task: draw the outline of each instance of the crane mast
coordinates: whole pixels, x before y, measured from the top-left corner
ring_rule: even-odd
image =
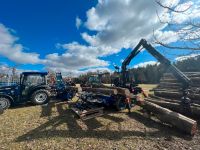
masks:
[[[182,91],[183,95],[181,99],[183,108],[182,106],[184,112],[191,112],[190,105],[191,101],[189,97],[188,98],[189,93],[189,89],[191,84],[192,84],[191,79],[189,78],[174,65],[165,57],[150,44],[149,45],[145,39],[141,39],[140,41],[130,54],[129,54],[123,62],[122,65],[122,71],[121,69],[122,77],[122,86],[125,87],[126,87],[127,77],[127,67],[132,59],[143,49],[145,49],[162,64],[167,68],[169,68],[178,81],[182,83]]]
[[[173,74],[177,79],[178,80],[183,84],[183,88],[185,89],[189,87],[191,82],[191,80],[182,72],[175,66],[165,57],[160,53],[150,44],[149,45],[145,39],[141,39],[140,41],[130,54],[127,57],[123,62],[122,65],[122,80],[123,86],[126,86],[126,79],[127,67],[132,59],[140,52],[141,52],[142,48],[146,49],[151,55],[157,59],[160,63],[164,65],[168,68],[170,69]]]

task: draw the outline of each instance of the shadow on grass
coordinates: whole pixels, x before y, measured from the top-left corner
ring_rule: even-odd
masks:
[[[26,102],[28,103],[24,103],[16,104],[9,108],[10,109],[17,109],[27,107],[29,107],[36,106],[30,102]]]
[[[179,137],[183,137],[183,135],[178,133],[177,132],[177,131],[168,127],[163,126],[162,124],[143,117],[141,114],[134,112],[129,115],[130,119],[138,121],[142,123],[147,127],[154,128],[159,129],[150,133],[149,131],[148,136],[145,131],[135,131],[133,128],[132,131],[128,130],[123,130],[123,128],[119,128],[119,130],[115,131],[110,129],[106,127],[105,129],[100,130],[96,129],[103,126],[99,121],[94,118],[89,120],[84,121],[84,123],[87,127],[87,130],[82,129],[72,111],[70,109],[64,108],[62,103],[61,103],[54,106],[47,108],[47,114],[49,115],[52,113],[49,113],[52,108],[52,107],[56,107],[59,114],[59,116],[54,117],[45,123],[25,134],[19,137],[14,141],[18,142],[27,141],[37,139],[46,139],[55,137],[72,138],[96,138],[100,139],[119,140],[123,138],[124,137],[142,137],[155,138],[166,137],[166,135],[174,135]],[[118,117],[112,116],[108,114],[105,115],[101,117],[103,117],[118,123],[123,121],[123,119]],[[58,129],[57,127],[62,125],[63,129]],[[46,115],[42,115],[40,116],[44,116]]]
[[[33,103],[29,101],[27,102],[16,104],[12,104],[12,107],[8,108],[11,109],[16,109],[29,107],[36,106],[38,105],[33,104]],[[63,100],[59,99],[53,99],[55,100],[51,100],[48,104],[50,106],[55,103],[63,102]],[[44,105],[46,105],[45,103]],[[42,104],[41,106],[43,106]]]
[[[148,118],[143,116],[142,114],[137,112],[134,112],[130,114],[129,117],[138,121],[139,122],[140,122],[145,125],[145,126],[149,128],[153,128],[158,130],[162,132],[163,133],[157,132],[152,133],[151,132],[152,136],[159,137],[160,134],[160,137],[164,137],[169,139],[173,136],[181,138],[187,140],[192,140],[193,138],[193,136],[191,136],[178,129],[167,124],[163,123],[158,120],[154,119],[156,118],[152,119]],[[198,123],[198,127],[197,125],[198,130],[199,130],[200,130],[200,124],[199,126],[200,121],[199,119]],[[196,131],[198,132],[200,131],[198,131]]]

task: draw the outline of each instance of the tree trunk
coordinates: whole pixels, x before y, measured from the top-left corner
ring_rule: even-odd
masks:
[[[177,102],[169,102],[161,100],[155,99],[146,98],[145,100],[152,103],[159,105],[159,106],[167,108],[174,111],[182,113],[182,107],[180,102],[176,103]],[[195,105],[191,104],[191,114],[195,116],[200,116],[200,105]]]
[[[168,123],[168,124],[172,125],[188,134],[193,135],[196,133],[197,129],[197,123],[196,121],[189,118],[178,113],[172,111],[168,109],[162,107],[156,104],[150,103],[152,102],[144,101],[140,106],[156,115],[158,119],[162,122]]]
[[[131,93],[130,93],[129,89],[125,88],[117,87],[113,87],[113,89],[116,89],[118,93],[119,94],[123,95],[127,97],[129,97]]]
[[[90,92],[97,93],[101,93],[107,95],[117,95],[117,93],[118,93],[116,89],[112,89],[102,88],[94,88],[86,87],[82,87],[82,91]]]

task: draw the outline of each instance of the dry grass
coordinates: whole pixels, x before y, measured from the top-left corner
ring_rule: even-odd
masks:
[[[82,121],[76,118],[70,110],[65,102],[61,102],[57,103],[52,103],[47,106],[30,106],[10,109],[0,116],[0,149],[73,149],[112,149],[160,149],[190,149],[200,149],[200,138],[199,133],[192,138],[179,132],[175,129],[162,125],[161,123],[144,118],[138,110],[139,108],[133,109],[131,114],[127,115],[126,111],[121,112],[107,111],[104,116],[85,121]]]

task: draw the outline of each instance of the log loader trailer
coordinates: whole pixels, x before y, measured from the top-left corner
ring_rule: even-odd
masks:
[[[142,49],[145,49],[153,56],[162,64],[171,71],[178,81],[182,82],[182,88],[181,88],[183,95],[181,99],[181,105],[182,113],[187,114],[191,112],[191,101],[188,97],[189,91],[191,90],[190,87],[192,84],[191,79],[189,78],[175,66],[166,58],[155,49],[152,45],[147,43],[146,39],[141,39],[137,46],[133,50],[122,63],[122,69],[119,73],[119,82],[113,87],[108,88],[104,87],[98,88],[86,88],[86,91],[94,93],[94,97],[87,94],[86,95],[82,95],[84,100],[81,102],[86,104],[84,108],[82,108],[83,104],[77,103],[81,106],[75,107],[74,112],[76,112],[79,116],[85,118],[83,119],[88,119],[92,118],[96,116],[101,116],[103,113],[103,107],[96,105],[96,108],[93,109],[93,103],[99,104],[106,99],[102,97],[102,93],[110,93],[108,97],[108,102],[111,101],[119,107],[124,108],[125,104],[129,103],[133,103],[133,105],[127,105],[129,106],[138,105],[142,107],[149,112],[150,112],[156,115],[160,121],[171,125],[191,135],[195,134],[197,130],[197,122],[180,114],[159,106],[155,104],[148,101],[140,100],[132,90],[130,84],[127,87],[128,80],[128,76],[127,67],[132,59],[137,56]],[[91,106],[89,111],[85,111],[85,107],[88,107],[88,102]],[[96,95],[95,92],[99,93],[100,97],[100,103]],[[114,96],[114,100],[111,96],[117,94]],[[124,92],[127,91],[131,93]],[[125,100],[129,99],[129,101]],[[122,107],[120,106],[122,103]]]
[[[188,77],[175,66],[165,57],[160,53],[150,44],[144,39],[141,39],[139,43],[137,45],[133,50],[126,58],[122,63],[121,72],[121,82],[120,86],[126,88],[127,88],[128,74],[127,67],[130,63],[132,59],[138,55],[141,51],[143,49],[145,49],[162,64],[171,71],[178,81],[182,83],[182,87],[181,92],[182,90],[183,95],[181,99],[183,112],[186,113],[186,112],[190,112],[190,107],[191,101],[189,97],[188,96],[190,90],[190,86],[192,85],[191,79]]]
[[[155,49],[152,45],[147,43],[146,39],[141,39],[139,43],[137,45],[126,58],[122,63],[121,72],[119,72],[119,67],[118,70],[118,79],[114,81],[118,81],[114,83],[114,87],[107,87],[102,84],[98,83],[98,86],[89,86],[91,87],[86,94],[87,95],[91,95],[87,93],[90,92],[99,92],[103,90],[99,88],[105,88],[104,92],[110,88],[111,89],[119,89],[120,88],[125,91],[128,90],[133,96],[132,97],[136,97],[133,95],[141,94],[143,94],[145,98],[147,96],[143,89],[136,84],[132,83],[128,83],[129,76],[128,74],[127,67],[133,58],[137,56],[141,51],[143,49],[145,49],[162,64],[167,68],[171,69],[170,70],[178,80],[182,83],[182,87],[183,97],[181,98],[182,102],[181,104],[182,104],[183,113],[188,113],[192,110],[190,108],[191,102],[190,98],[188,96],[190,88],[190,86],[192,83],[190,79],[182,72],[175,66],[165,57]],[[102,106],[108,106],[106,105],[112,106],[116,106],[117,110],[121,110],[127,108],[128,108],[130,113],[130,111],[131,107],[135,105],[137,102],[137,100],[131,100],[127,101],[127,95],[125,96],[120,94],[116,94],[118,95],[117,97],[112,94],[105,97],[104,95],[98,94],[98,98],[97,98],[97,94],[93,94],[93,99],[99,99],[98,100],[99,104],[100,102],[104,105]],[[88,99],[92,99],[91,96],[87,96],[89,97]],[[87,97],[84,101],[88,102],[87,101]],[[131,96],[128,96],[129,99],[130,98]],[[91,100],[90,103],[91,105]]]

